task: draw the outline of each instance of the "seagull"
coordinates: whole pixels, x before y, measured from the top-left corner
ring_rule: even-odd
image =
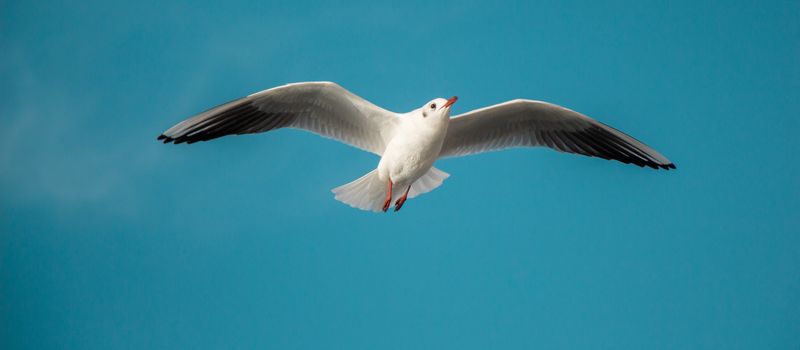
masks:
[[[217,106],[181,122],[156,137],[165,143],[186,144],[215,139],[223,136],[259,133],[282,128],[299,128],[381,156],[377,168],[352,182],[332,189],[336,199],[357,209],[386,212],[394,200],[394,211],[400,210],[408,198],[413,198],[439,187],[450,175],[432,166],[440,158],[462,156],[517,147],[547,147],[557,151],[613,160],[655,169],[676,169],[675,165],[660,153],[620,131],[572,110],[547,102],[518,99],[471,111],[451,118],[449,111],[458,98],[436,98],[407,113],[395,113],[377,106],[332,82],[300,82],[272,88]]]

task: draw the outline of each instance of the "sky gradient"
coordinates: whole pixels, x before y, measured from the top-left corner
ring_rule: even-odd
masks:
[[[587,349],[797,349],[800,345],[800,181],[797,157],[800,98],[800,2],[556,1],[483,4],[460,1],[328,4],[313,2],[0,1],[0,349],[248,348],[287,349]],[[406,203],[398,214],[360,212],[334,200],[330,189],[353,180],[377,166],[378,157],[295,129],[189,145],[161,145],[154,137],[178,121],[217,104],[273,86],[311,80],[332,80],[378,105],[403,113],[435,97],[460,96],[454,114],[516,98],[545,100],[577,110],[643,140],[676,163],[677,171],[659,171],[541,149],[521,149],[439,161],[436,166],[452,175],[441,188]]]

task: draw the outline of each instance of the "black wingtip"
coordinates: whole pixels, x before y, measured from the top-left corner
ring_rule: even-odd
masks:
[[[157,137],[158,142],[159,141],[162,141],[165,145],[174,141],[174,139],[168,136],[162,134]]]
[[[666,164],[658,164],[658,168],[664,169],[665,170],[676,169],[676,167],[673,163],[670,163]]]

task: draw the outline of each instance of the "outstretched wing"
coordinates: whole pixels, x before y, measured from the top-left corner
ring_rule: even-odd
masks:
[[[630,136],[579,113],[550,103],[528,100],[515,100],[473,111],[457,116],[450,120],[446,137],[439,157],[461,156],[514,147],[524,147],[545,146],[559,151],[609,159],[635,164],[641,167],[646,166],[656,169],[675,169],[675,165],[658,152]]]
[[[209,140],[228,135],[252,134],[286,127],[302,129],[330,138],[379,155],[382,154],[398,120],[395,114],[376,106],[332,82],[305,82],[286,85],[262,91],[213,108],[181,122],[162,133],[158,138],[166,143],[191,143]]]

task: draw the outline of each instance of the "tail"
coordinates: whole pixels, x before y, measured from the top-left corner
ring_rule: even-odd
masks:
[[[451,175],[434,167],[431,167],[427,172],[413,183],[409,192],[409,198],[414,198],[422,194],[429,192],[438,187]]]
[[[382,207],[386,196],[387,184],[378,179],[377,169],[370,172],[356,180],[333,189],[336,199],[355,208],[377,212],[382,211]],[[432,167],[429,171],[422,176],[413,183],[409,192],[409,199],[431,191],[440,185],[450,175],[442,171]],[[393,196],[396,197],[404,191],[396,187]]]
[[[336,188],[332,189],[336,199],[353,207],[364,210],[381,211],[385,197],[386,185],[381,182],[378,177],[378,173],[376,169],[354,181]]]

